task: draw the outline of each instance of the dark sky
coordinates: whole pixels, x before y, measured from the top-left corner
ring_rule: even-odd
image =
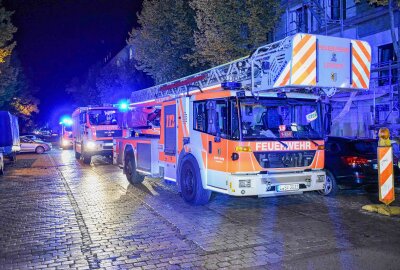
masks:
[[[57,118],[64,113],[68,113],[73,110],[69,96],[65,92],[65,86],[74,76],[83,76],[90,66],[98,61],[103,60],[108,53],[114,55],[125,46],[128,33],[136,23],[136,14],[141,8],[141,0],[3,0],[6,9],[15,11],[12,20],[13,24],[19,28],[15,36],[17,43],[17,52],[28,77],[32,82],[34,86],[41,90],[36,95],[41,100],[40,111],[40,120]]]

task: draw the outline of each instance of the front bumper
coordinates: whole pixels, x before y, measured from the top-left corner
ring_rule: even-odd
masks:
[[[286,195],[295,194],[300,194],[304,192],[320,190],[324,189],[324,186],[326,177],[325,172],[321,170],[310,171],[287,173],[255,174],[232,174],[228,179],[228,194],[234,196],[256,196],[265,197]],[[246,187],[240,186],[239,183],[245,179],[247,183],[251,183]],[[298,189],[292,190],[280,190],[289,187],[296,187],[298,184]],[[291,185],[289,186],[282,186],[284,185]]]
[[[84,150],[87,153],[91,155],[99,155],[108,156],[112,155],[113,149],[112,151],[113,145],[113,144],[112,140],[108,141],[91,141],[91,143],[90,144],[86,143]]]

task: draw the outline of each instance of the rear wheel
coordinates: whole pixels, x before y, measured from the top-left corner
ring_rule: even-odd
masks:
[[[3,175],[4,175],[4,163],[3,158],[0,154],[0,176]]]
[[[339,188],[337,185],[336,180],[334,176],[330,171],[326,171],[326,182],[324,185],[324,189],[319,191],[320,194],[326,196],[332,196],[336,195],[339,190]]]
[[[82,154],[78,153],[75,149],[75,157],[78,161],[80,159],[81,155]]]
[[[125,161],[124,168],[127,179],[130,182],[128,183],[134,184],[132,185],[138,184],[144,181],[145,176],[138,173],[136,169],[136,165],[135,160],[133,153],[129,152],[130,153],[126,153],[125,157]]]
[[[90,164],[91,162],[91,160],[92,156],[84,153],[82,155],[83,163],[86,164]]]
[[[45,151],[44,147],[40,146],[38,146],[37,148],[36,146],[35,152],[38,154],[43,154]]]
[[[209,200],[212,192],[203,188],[202,183],[199,166],[195,158],[191,155],[187,155],[182,159],[181,164],[182,164],[179,173],[179,178],[181,189],[182,195],[185,201],[191,204],[196,205],[202,205],[207,204]]]
[[[9,158],[11,162],[15,164],[17,160],[17,153],[15,152],[13,152],[10,157],[11,158]]]

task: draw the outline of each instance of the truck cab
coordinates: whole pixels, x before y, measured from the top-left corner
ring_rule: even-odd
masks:
[[[90,164],[92,156],[98,155],[105,156],[112,156],[113,142],[113,138],[122,136],[122,131],[117,124],[117,108],[110,106],[92,106],[88,107],[81,107],[76,109],[72,115],[73,122],[72,127],[73,148],[75,152],[75,157],[78,159],[82,158],[85,164]]]

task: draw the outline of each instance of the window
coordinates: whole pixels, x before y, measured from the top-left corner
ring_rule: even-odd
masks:
[[[81,112],[83,113],[80,113],[79,120],[80,118],[80,124],[86,124],[86,112]]]
[[[331,0],[331,19],[336,20],[340,20],[341,18],[341,8],[343,11],[343,19],[346,19],[346,0]]]
[[[301,32],[308,33],[308,11],[306,7],[304,6],[297,9],[296,8],[295,14],[296,18],[295,20],[296,28],[297,32]]]
[[[390,70],[389,68],[390,62],[396,62],[397,58],[394,52],[393,44],[391,43],[389,44],[383,45],[378,47],[378,57],[379,65],[382,67],[387,67],[387,69],[379,71],[379,85],[381,86],[390,84],[390,77],[391,79],[391,84],[395,84],[398,80],[397,75],[398,77],[397,70],[398,69],[393,68]]]
[[[339,153],[340,151],[340,146],[336,143],[328,142],[326,145],[326,151],[328,152],[335,153]]]
[[[226,138],[228,134],[228,104],[226,100],[209,100],[205,101],[194,102],[194,129],[200,131],[213,135],[219,135],[223,138]]]

